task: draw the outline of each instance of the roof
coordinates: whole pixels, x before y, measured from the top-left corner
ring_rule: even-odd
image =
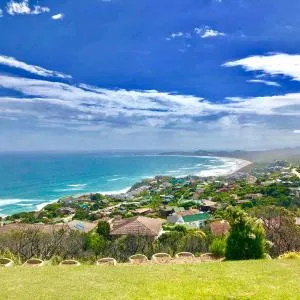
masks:
[[[201,213],[197,214],[184,216],[182,217],[185,223],[193,222],[198,221],[204,221],[210,218],[210,214],[206,213]]]
[[[97,223],[88,222],[76,220],[73,220],[67,223],[70,229],[75,230],[82,232],[88,233],[89,232],[93,230],[97,225]]]
[[[70,230],[76,230],[82,232],[89,232],[94,229],[97,225],[97,223],[86,222],[82,221],[74,220],[64,224],[33,224],[17,223],[13,223],[8,225],[4,225],[0,227],[0,234],[5,233],[17,231],[39,231],[45,233],[52,233],[61,229]]]
[[[197,209],[190,209],[188,210],[182,211],[177,213],[178,215],[183,216],[194,215],[199,213],[199,210]]]
[[[213,201],[207,200],[203,200],[202,202],[202,206],[208,206],[215,207],[217,204],[218,203]]]
[[[111,235],[134,235],[153,236],[157,236],[159,233],[162,227],[163,220],[159,219],[149,218],[141,216],[136,216],[138,217],[134,217],[126,219],[118,220],[113,222],[112,225]]]
[[[34,224],[16,223],[11,223],[11,224],[0,226],[0,234],[3,233],[17,232],[24,231],[39,231],[45,233],[52,233],[59,230],[64,228],[67,229],[66,225],[60,224]]]
[[[141,214],[153,211],[150,209],[152,208],[139,208],[132,211],[132,212],[136,214]]]
[[[219,220],[221,221],[215,221],[211,223],[210,224],[211,233],[214,235],[219,236],[221,236],[227,234],[229,232],[230,226],[228,222],[229,221],[223,220]]]

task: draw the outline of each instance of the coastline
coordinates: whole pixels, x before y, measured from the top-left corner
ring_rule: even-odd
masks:
[[[209,177],[224,177],[229,176],[243,169],[252,164],[252,162],[244,159],[228,157],[209,156],[193,155],[182,155],[177,154],[173,155],[166,155],[168,156],[189,157],[206,158],[222,160],[224,163],[224,167],[216,166],[211,166],[208,170],[204,170],[199,172],[194,172],[189,175],[176,176],[168,175],[164,175],[158,174],[147,178],[153,178],[157,176],[169,176],[179,178],[188,176]],[[104,191],[87,191],[82,193],[67,195],[51,200],[42,202],[36,205],[36,209],[30,211],[40,211],[49,204],[57,202],[61,198],[69,196],[77,197],[93,193],[99,193],[105,195],[112,195],[125,194],[137,183],[141,181],[146,178],[142,178],[131,186],[129,186],[120,190]],[[0,217],[5,217],[9,215],[1,214],[1,209],[0,212]],[[148,156],[161,156],[159,155],[145,155]],[[24,201],[21,198],[20,201]],[[21,211],[26,212],[27,210]]]
[[[225,157],[200,156],[196,156],[194,155],[193,157],[211,158],[215,158],[220,159],[226,161],[230,160],[230,161],[234,160],[238,164],[235,164],[235,169],[228,169],[223,171],[225,172],[214,170],[214,169],[206,171],[201,171],[200,173],[194,174],[195,176],[202,177],[214,177],[225,176],[223,177],[229,176],[236,173],[245,168],[253,163],[253,162],[246,160],[237,158]],[[131,186],[117,191],[107,191],[89,192],[73,195],[75,197],[83,196],[92,193],[99,193],[105,195],[111,195],[126,194],[133,187]],[[37,210],[35,211],[39,211],[49,204],[59,201],[59,199],[57,199],[47,203],[42,203],[38,205],[37,206]],[[211,174],[210,175],[206,175],[200,174],[203,172],[211,172]],[[172,156],[188,156],[186,155],[169,155]],[[161,175],[157,175],[155,176],[159,176]],[[150,177],[152,178],[156,177],[154,176],[155,177]]]

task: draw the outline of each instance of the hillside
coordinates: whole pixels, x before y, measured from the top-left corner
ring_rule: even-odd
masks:
[[[250,261],[196,264],[184,265],[154,265],[134,266],[125,264],[114,267],[103,267],[91,266],[69,267],[49,266],[38,268],[14,267],[0,270],[1,283],[0,294],[0,299],[205,299],[249,299],[299,299],[300,291],[300,262],[295,260],[264,260],[260,261]]]
[[[269,162],[275,160],[279,160],[300,161],[300,147],[294,148],[287,148],[270,150],[252,151],[243,151],[239,150],[229,151],[219,151],[199,150],[192,152],[184,152],[180,151],[174,152],[165,152],[161,155],[190,155],[220,157],[227,157],[238,158],[252,161],[253,162]]]

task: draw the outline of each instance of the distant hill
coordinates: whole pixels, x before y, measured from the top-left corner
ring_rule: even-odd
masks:
[[[260,151],[245,151],[241,150],[227,151],[219,151],[199,150],[191,152],[178,151],[172,152],[166,152],[160,154],[164,155],[189,155],[206,156],[227,157],[238,158],[247,160],[255,162],[264,162],[276,160],[300,161],[300,147],[295,148],[287,148],[270,150]]]

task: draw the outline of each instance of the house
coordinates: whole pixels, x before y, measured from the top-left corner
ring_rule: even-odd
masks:
[[[228,222],[229,221],[223,220],[219,220],[221,221],[215,221],[210,223],[209,225],[212,235],[217,236],[222,236],[226,235],[229,231],[230,230],[230,226]]]
[[[91,231],[97,227],[98,222],[89,222],[78,220],[73,220],[69,222],[68,221],[67,226],[72,230],[73,230],[81,232],[87,233]]]
[[[203,227],[210,218],[210,215],[207,213],[198,211],[197,213],[191,214],[184,214],[186,215],[176,214],[176,213],[172,215],[167,217],[168,222],[178,225],[185,225],[188,227],[195,228],[199,228]]]
[[[138,208],[132,211],[132,213],[136,215],[146,215],[152,212],[152,209],[150,208]]]
[[[65,197],[58,202],[62,202],[65,206],[73,204],[76,199],[73,197]]]
[[[173,213],[174,213],[174,208],[172,207],[160,207],[159,212],[161,217],[166,218]]]
[[[176,213],[185,211],[185,208],[183,207],[174,207],[174,210]]]
[[[257,182],[257,178],[256,177],[252,175],[248,175],[246,181],[247,179],[247,183],[251,185],[255,184]]]
[[[6,225],[4,224],[3,223],[1,227],[0,225],[0,234],[5,234],[15,232],[32,231],[32,232],[53,233],[58,231],[62,229],[68,229],[67,225],[61,224],[41,224],[43,223],[35,224],[14,223],[11,223]]]
[[[191,228],[200,228],[204,226],[210,218],[210,216],[209,214],[204,212],[199,212],[201,213],[190,215],[188,215],[182,216],[183,224]],[[180,224],[180,221],[182,220],[179,220],[178,224]]]
[[[193,193],[192,198],[194,200],[196,200],[200,198],[201,194],[203,194],[204,190],[202,188],[201,190],[197,190]]]
[[[75,213],[77,211],[73,208],[68,207],[64,207],[59,209],[58,210],[57,212],[62,215],[71,215]]]
[[[186,210],[178,212],[177,215],[183,216],[194,215],[199,213],[201,212],[197,209],[188,209],[190,210]]]
[[[246,194],[245,197],[246,199],[253,200],[258,200],[262,198],[264,196],[260,193],[255,193],[257,194]]]
[[[295,220],[295,224],[300,226],[300,217],[296,217]]]
[[[160,196],[163,200],[162,199],[162,203],[167,204],[173,200],[174,200],[174,196],[172,195],[160,195]]]
[[[218,206],[218,203],[210,200],[202,200],[202,204],[201,202],[200,207],[201,210],[206,212],[210,211],[214,212],[213,211],[217,210]]]
[[[111,225],[111,232],[110,234],[114,237],[122,236],[126,235],[143,236],[147,236],[153,238],[158,237],[162,232],[162,225],[165,221],[161,219],[148,218],[143,216],[137,216],[135,217],[118,220],[114,220]]]

